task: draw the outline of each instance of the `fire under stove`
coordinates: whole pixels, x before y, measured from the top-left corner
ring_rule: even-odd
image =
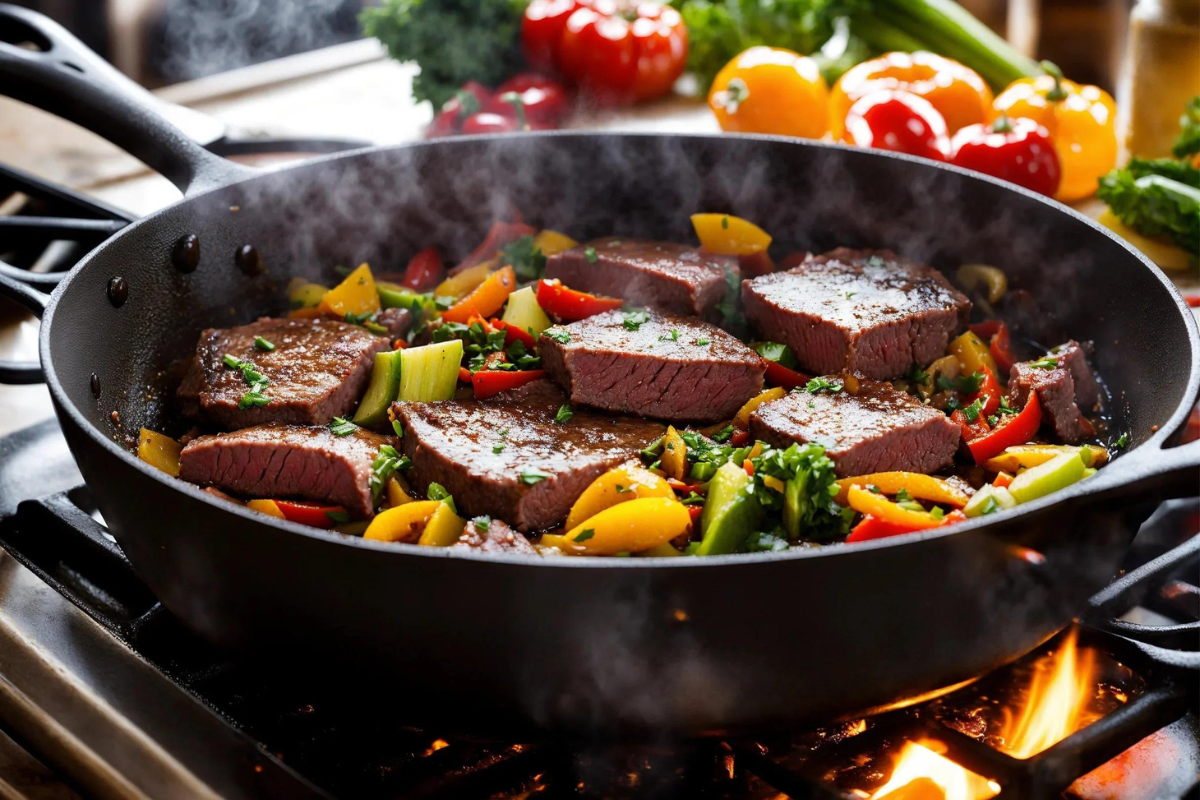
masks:
[[[887,798],[891,800],[983,800],[989,798],[1200,798],[1200,588],[1200,498],[1164,504],[1140,530],[1121,577],[1093,598],[1078,623],[1021,660],[949,695],[902,710],[755,738],[630,744],[589,741],[532,732],[451,730],[420,702],[420,685],[360,686],[352,674],[328,674],[322,679],[217,653],[182,627],[136,577],[96,513],[55,422],[45,422],[0,440],[0,543],[10,556],[0,555],[0,727],[83,794],[103,798],[617,798]]]

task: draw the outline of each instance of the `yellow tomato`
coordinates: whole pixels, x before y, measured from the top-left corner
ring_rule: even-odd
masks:
[[[993,115],[991,90],[979,74],[958,62],[929,52],[904,53],[892,52],[854,66],[837,81],[830,95],[830,128],[835,139],[840,138],[848,111],[856,100],[873,92],[887,90],[904,91],[921,97],[930,103],[945,119],[949,134],[953,135],[956,131],[965,126],[989,121]]]
[[[357,315],[377,313],[381,308],[379,297],[373,276],[368,265],[364,263],[352,272],[337,286],[325,293],[318,307],[322,312],[343,318],[349,312]]]
[[[565,524],[566,530],[571,530],[587,519],[616,504],[646,497],[674,498],[674,493],[664,478],[636,464],[627,464],[612,469],[595,479],[574,503]]]
[[[612,555],[621,552],[635,553],[652,548],[669,541],[687,532],[692,522],[687,507],[673,498],[652,497],[632,500],[608,508],[581,523],[566,534],[561,546],[564,552],[581,554]]]
[[[1038,77],[1018,80],[1005,89],[995,100],[994,106],[997,111],[1012,117],[1035,119],[1051,133],[1060,163],[1062,177],[1056,198],[1067,203],[1093,195],[1097,188],[1099,179],[1116,165],[1118,146],[1115,128],[1116,107],[1113,98],[1105,91],[1095,86],[1081,85],[1046,74]]]
[[[821,138],[827,133],[829,92],[815,60],[786,49],[759,46],[750,48],[733,59],[717,75],[710,90],[708,102],[722,129],[728,131],[784,135],[805,138]]]
[[[180,469],[179,463],[182,446],[175,440],[165,435],[142,427],[139,435],[138,458],[173,477],[177,477]]]
[[[691,221],[702,246],[708,251],[714,254],[736,256],[751,255],[767,250],[773,238],[759,227],[748,221],[732,215],[713,213],[703,213],[691,215]]]

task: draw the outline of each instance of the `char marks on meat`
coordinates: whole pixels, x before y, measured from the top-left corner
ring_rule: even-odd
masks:
[[[1090,408],[1098,401],[1098,387],[1079,345],[1073,340],[1059,348],[1047,358],[1056,360],[1058,365],[1051,368],[1034,366],[1039,363],[1048,364],[1045,359],[1014,364],[1009,377],[1009,393],[1011,405],[1019,408],[1025,405],[1032,390],[1037,392],[1044,418],[1054,429],[1057,436],[1068,443],[1076,443],[1091,435],[1091,426],[1084,418],[1079,406],[1080,394],[1090,399],[1085,405]],[[1080,377],[1082,384],[1076,384],[1076,374]]]
[[[1092,409],[1100,400],[1099,385],[1088,363],[1084,347],[1073,339],[1066,343],[1052,350],[1051,355],[1059,360],[1060,364],[1070,372],[1074,384],[1075,400],[1082,409]]]
[[[888,250],[857,250],[841,248],[808,260],[791,270],[743,281],[742,299],[747,317],[762,337],[791,346],[804,370],[819,374],[852,371],[880,381],[903,377],[914,363],[924,366],[944,354],[950,339],[966,324],[972,303],[936,270],[901,257]]]
[[[647,318],[611,311],[551,330],[551,334],[565,332],[570,338],[563,342],[544,331],[538,342],[538,350],[549,376],[567,392],[572,403],[611,411],[679,422],[714,422],[730,419],[744,403],[761,390],[765,368],[761,358],[742,342],[721,329],[694,318],[673,317],[647,311]]]
[[[381,446],[394,443],[394,439],[359,429],[345,436],[334,435],[327,427],[296,426],[272,423],[233,432],[198,437],[183,447],[180,458],[180,479],[204,486],[213,486],[245,496],[263,498],[297,498],[343,505],[353,515],[365,519],[373,514],[372,492],[369,485],[373,462]]]
[[[825,447],[841,478],[885,471],[906,471],[931,473],[952,463],[960,442],[961,430],[942,413],[907,394],[893,389],[890,384],[859,379],[857,394],[848,391],[792,392],[777,400],[763,403],[751,415],[749,425],[750,435],[780,448],[795,443],[815,442]],[[837,376],[827,379],[833,384],[842,384]]]
[[[390,349],[390,340],[359,326],[328,319],[284,319],[264,318],[250,324],[226,329],[206,329],[200,336],[196,352],[177,394],[185,414],[226,429],[236,429],[271,422],[310,425],[326,424],[335,416],[346,416],[354,408],[369,379],[375,353]],[[271,399],[266,405],[239,408],[239,401],[250,388],[240,370],[228,367],[223,360],[226,354],[251,365],[269,381],[262,393]],[[258,336],[275,346],[270,352],[258,348],[254,343]]]
[[[558,279],[572,289],[625,299],[630,305],[651,307],[667,313],[710,317],[726,294],[725,271],[737,269],[736,260],[703,252],[697,247],[669,242],[632,239],[606,238],[592,241],[549,257],[545,273],[547,278]]]
[[[522,532],[545,530],[563,522],[573,502],[598,475],[627,460],[663,434],[663,425],[643,420],[609,416],[577,409],[571,419],[561,425],[553,420],[565,396],[543,393],[518,403],[487,401],[451,401],[435,403],[396,402],[391,415],[404,426],[403,449],[415,464],[408,478],[422,494],[431,482],[441,483],[453,496],[461,512],[507,520]]]
[[[456,549],[463,549],[487,553],[521,554],[536,555],[536,551],[528,539],[501,520],[488,520],[485,516],[469,520],[462,536],[452,547]]]

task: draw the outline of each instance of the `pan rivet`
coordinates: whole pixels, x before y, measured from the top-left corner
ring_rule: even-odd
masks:
[[[101,395],[101,386],[99,376],[95,373],[91,373],[90,378],[90,389],[95,399],[99,399]]]
[[[128,282],[122,277],[118,276],[111,279],[108,284],[107,289],[107,294],[110,301],[113,306],[119,308],[127,301],[129,291]]]
[[[262,272],[263,266],[261,257],[253,246],[249,245],[244,245],[237,250],[235,257],[235,261],[238,267],[244,274],[252,276]]]
[[[172,249],[171,258],[172,265],[179,271],[186,274],[196,270],[200,260],[200,240],[195,234],[187,234],[178,239]]]

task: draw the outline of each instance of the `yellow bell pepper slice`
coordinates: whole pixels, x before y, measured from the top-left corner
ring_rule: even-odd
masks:
[[[289,303],[293,309],[312,308],[319,306],[326,293],[329,291],[328,287],[310,282],[302,278],[294,278],[288,282],[288,291]]]
[[[570,530],[589,518],[616,504],[646,497],[674,498],[674,492],[664,478],[636,464],[626,464],[607,471],[594,480],[573,504],[565,524],[566,529]]]
[[[964,369],[964,374],[971,374],[977,371],[983,371],[985,366],[995,376],[1000,377],[996,363],[990,351],[988,344],[984,342],[973,332],[967,331],[951,342],[948,347],[949,352],[958,358]]]
[[[839,492],[836,498],[837,502],[845,505],[850,487],[854,485],[864,488],[869,485],[877,486],[883,495],[895,495],[902,489],[906,490],[912,497],[961,508],[970,500],[969,495],[947,481],[926,474],[898,471],[862,475],[838,480]]]
[[[686,455],[687,451],[686,445],[673,426],[669,426],[663,441],[663,449],[661,454],[660,467],[667,476],[678,480],[683,480],[688,468]]]
[[[621,552],[638,552],[652,548],[686,533],[692,523],[686,506],[674,499],[654,497],[631,500],[608,508],[583,522],[568,532],[562,545],[563,552],[594,555],[611,555]]]
[[[374,518],[363,535],[364,539],[393,542],[411,542],[417,539],[430,518],[444,504],[436,499],[427,501],[416,501],[383,511]]]
[[[447,278],[434,289],[434,295],[438,297],[451,297],[456,299],[467,295],[485,281],[498,264],[497,259],[491,259],[468,268],[457,274]]]
[[[746,429],[750,417],[754,410],[764,403],[782,398],[787,393],[783,387],[774,387],[763,392],[746,402],[736,415],[733,423],[736,428]]]
[[[983,464],[986,469],[996,472],[1004,471],[1015,475],[1020,468],[1029,468],[1038,466],[1064,453],[1076,453],[1080,451],[1078,447],[1063,445],[1028,444],[1009,447],[999,455],[988,460]]]
[[[927,512],[912,511],[901,507],[880,494],[876,494],[856,485],[848,487],[847,498],[849,506],[860,513],[872,516],[881,521],[897,524],[913,530],[919,530],[935,528],[945,524],[945,519],[936,519]]]
[[[548,257],[563,252],[577,246],[578,242],[565,234],[552,230],[547,229],[540,232],[534,237],[533,245]]]
[[[247,502],[246,507],[252,510],[280,519],[287,519],[274,500],[266,499],[255,499]]]
[[[417,544],[424,546],[446,547],[456,543],[463,533],[466,525],[466,520],[458,516],[447,503],[442,502],[441,506],[430,516]]]
[[[182,447],[177,441],[166,435],[141,427],[139,435],[138,457],[145,462],[173,477],[178,477],[180,454]]]
[[[379,297],[373,276],[368,265],[364,263],[354,270],[339,284],[325,294],[318,308],[323,312],[339,317],[343,317],[350,312],[357,315],[377,313],[381,308]]]
[[[406,480],[401,475],[393,475],[386,485],[386,494],[389,506],[394,508],[414,501],[409,487]]]
[[[759,227],[744,219],[731,215],[715,213],[701,213],[690,216],[694,228],[703,248],[713,254],[736,256],[752,255],[766,250],[772,241],[772,237]]]
[[[635,553],[635,557],[675,557],[682,556],[685,554],[676,548],[668,542],[666,542],[651,548]]]

